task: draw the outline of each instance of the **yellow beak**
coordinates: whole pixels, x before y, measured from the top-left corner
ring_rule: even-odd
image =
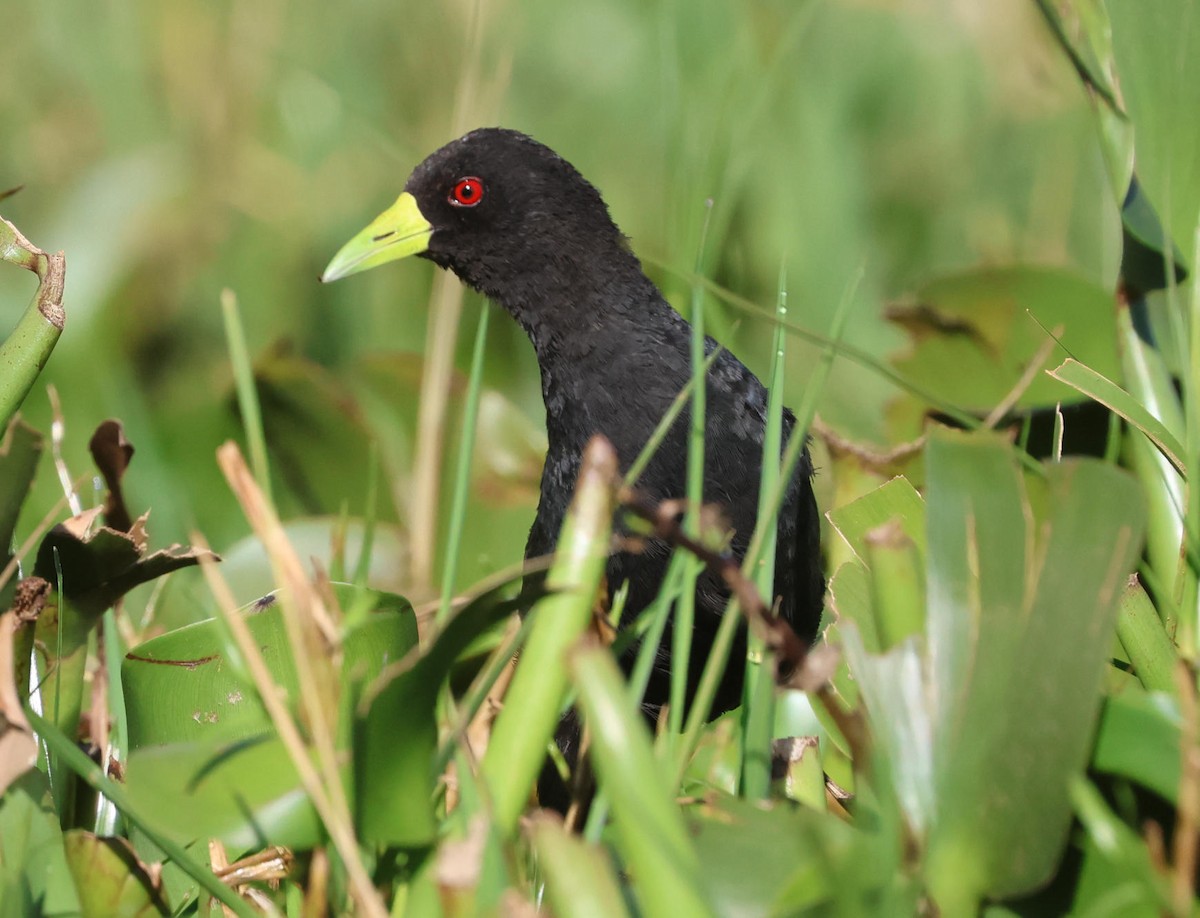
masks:
[[[382,264],[426,251],[433,228],[421,213],[416,200],[409,192],[403,192],[391,207],[386,210],[342,247],[332,259],[321,278],[322,282],[330,282],[374,267]]]

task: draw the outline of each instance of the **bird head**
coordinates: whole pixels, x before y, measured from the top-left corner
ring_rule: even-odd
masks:
[[[599,193],[567,162],[545,146],[519,132],[497,128],[477,129],[437,150],[415,168],[397,201],[340,249],[321,278],[329,282],[410,255],[419,255],[455,272],[466,284],[501,300],[519,284],[546,281],[546,274],[572,275],[575,281],[598,252],[614,244],[623,249],[625,244]]]

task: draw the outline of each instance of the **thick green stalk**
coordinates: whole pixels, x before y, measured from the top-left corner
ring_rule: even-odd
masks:
[[[547,744],[551,739],[568,686],[567,652],[587,630],[608,557],[613,508],[613,486],[617,471],[617,459],[610,442],[595,436],[585,451],[576,491],[558,543],[556,559],[546,579],[550,594],[537,603],[528,615],[536,617],[482,763],[482,776],[492,796],[494,825],[502,836],[512,835],[542,765]]]
[[[1134,672],[1147,690],[1177,694],[1178,688],[1175,678],[1175,670],[1179,662],[1175,645],[1167,634],[1162,621],[1149,597],[1136,578],[1132,578],[1122,597],[1117,620],[1117,634],[1133,666]]]
[[[667,782],[636,707],[631,701],[615,661],[605,648],[595,646],[578,648],[571,656],[571,667],[580,706],[593,740],[591,756],[600,787],[605,791],[614,815],[615,843],[625,863],[635,868],[632,882],[642,913],[648,918],[710,915],[714,913],[705,893],[699,863],[673,793],[673,786]]]
[[[0,430],[6,429],[9,422],[16,413],[48,360],[64,328],[65,314],[62,303],[65,280],[65,257],[64,253],[48,254],[34,246],[10,223],[0,218],[0,258],[36,273],[40,281],[37,292],[11,334],[0,346]]]

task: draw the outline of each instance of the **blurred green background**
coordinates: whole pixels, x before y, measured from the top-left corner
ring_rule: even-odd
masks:
[[[442,298],[434,298],[435,268],[412,261],[323,288],[316,278],[339,245],[394,199],[413,165],[466,128],[496,123],[526,131],[556,149],[598,186],[648,269],[676,304],[685,305],[706,199],[713,199],[707,275],[766,310],[774,303],[780,267],[786,265],[791,322],[824,334],[840,300],[853,295],[846,342],[902,367],[915,339],[884,316],[889,304],[925,303],[933,290],[965,315],[997,295],[996,272],[1039,272],[1070,292],[1073,312],[1106,329],[1120,253],[1119,139],[1104,134],[1079,79],[1033,4],[981,4],[973,0],[685,2],[534,0],[322,4],[276,0],[114,0],[105,4],[49,0],[6,12],[0,35],[0,189],[24,185],[0,210],[40,247],[67,251],[67,329],[44,377],[57,388],[66,424],[63,457],[74,476],[88,472],[87,437],[104,417],[120,417],[138,451],[126,488],[132,509],[151,508],[154,544],[186,540],[193,527],[224,551],[249,531],[213,460],[217,444],[240,433],[218,298],[225,287],[235,292],[259,371],[280,507],[287,517],[364,512],[369,443],[378,442],[382,468],[379,519],[392,523],[377,577],[422,599],[437,569],[411,570],[414,453],[423,359]],[[520,328],[502,315],[490,327],[483,414],[459,586],[520,559],[536,496],[542,417],[536,362]],[[922,408],[869,367],[839,359],[818,407],[822,421],[850,441],[883,449],[919,434]],[[1002,348],[1005,382],[981,387],[985,372],[951,354],[918,363],[924,385],[969,408],[986,411],[1020,372],[1020,356]],[[771,330],[760,314],[709,300],[709,330],[762,372]],[[0,310],[14,323],[33,289],[24,272],[0,270]],[[796,337],[789,343],[789,403],[796,404],[819,349]],[[27,533],[62,493],[48,464],[22,520]],[[482,302],[468,295],[454,354],[464,369]],[[997,320],[994,340],[1042,339],[1021,307],[1018,319]],[[460,384],[450,397],[442,485],[453,475]],[[32,423],[49,431],[50,402],[39,387],[24,409]],[[827,507],[836,477],[826,468],[820,490]]]

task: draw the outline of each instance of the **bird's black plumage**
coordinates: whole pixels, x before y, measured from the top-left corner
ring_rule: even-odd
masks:
[[[425,250],[412,250],[454,273],[508,311],[530,335],[540,368],[549,444],[536,516],[528,540],[527,557],[552,552],[575,484],[583,448],[593,434],[603,434],[613,443],[624,471],[637,456],[673,400],[691,379],[691,329],[644,273],[596,189],[555,152],[521,133],[481,128],[437,150],[415,169],[405,186],[430,228]],[[741,559],[755,527],[768,393],[755,375],[727,351],[720,352],[708,376],[704,499],[721,506],[734,532],[731,551]],[[805,640],[815,636],[822,608],[824,583],[820,565],[818,516],[810,481],[812,469],[807,450],[789,486],[779,518],[775,584],[781,611]],[[659,590],[670,554],[667,546],[652,541],[643,552],[615,554],[606,571],[611,588],[630,584],[624,615],[627,621],[642,611]],[[672,427],[638,484],[654,500],[685,496],[688,426],[685,413]],[[691,680],[694,687],[728,597],[718,582],[705,576],[698,586]],[[743,666],[733,658],[714,705],[721,712],[739,704]],[[646,701],[660,704],[667,696],[666,650]],[[785,411],[784,438],[791,434],[795,418]]]

